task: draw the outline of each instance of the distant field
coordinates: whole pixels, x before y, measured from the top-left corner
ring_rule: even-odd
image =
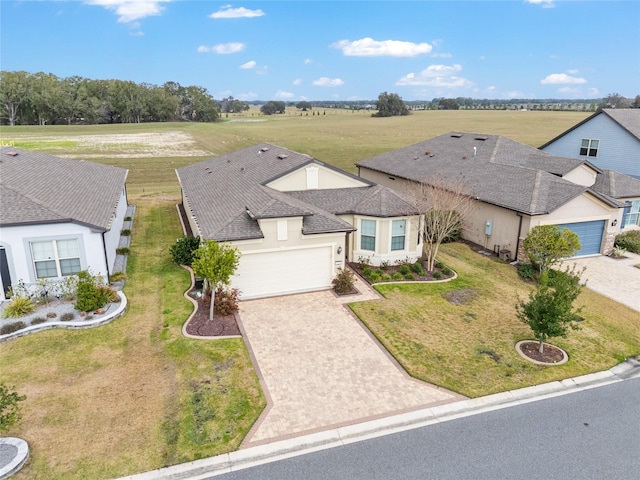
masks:
[[[47,152],[54,155],[88,159],[129,169],[128,185],[131,192],[144,191],[176,191],[178,187],[174,169],[209,157],[230,152],[261,142],[268,142],[311,155],[320,160],[352,172],[356,171],[354,163],[378,154],[415,143],[451,131],[460,131],[502,135],[536,148],[587,117],[590,113],[566,112],[500,111],[419,111],[405,117],[372,118],[369,111],[354,111],[338,109],[319,109],[309,112],[300,112],[290,109],[285,115],[263,116],[253,110],[242,116],[223,117],[223,122],[213,124],[191,123],[166,123],[77,126],[32,126],[2,127],[0,141],[14,143],[16,147]]]

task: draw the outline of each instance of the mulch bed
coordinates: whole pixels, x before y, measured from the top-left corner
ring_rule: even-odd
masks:
[[[454,277],[455,273],[451,270],[451,273],[446,275],[442,273],[442,269],[436,267],[432,273],[425,270],[425,275],[419,275],[414,272],[410,272],[414,275],[411,281],[422,281],[426,282],[438,280],[443,280]],[[395,273],[400,271],[401,265],[390,265],[383,269],[380,267],[370,266],[374,270],[379,270],[383,273],[391,276]],[[360,263],[356,262],[349,262],[348,266],[358,274],[363,280],[369,284],[373,283],[363,274]],[[407,279],[399,280],[392,280],[379,280],[382,282],[407,281]],[[433,274],[439,272],[441,278],[434,278]]]
[[[197,299],[197,310],[189,321],[186,326],[186,331],[189,335],[207,337],[242,335],[238,327],[236,318],[234,314],[224,316],[215,313],[212,321],[209,320],[209,312],[210,306],[209,301],[202,299]]]
[[[545,344],[542,355],[539,351],[539,342],[535,341],[520,343],[520,351],[526,356],[536,361],[550,364],[557,363],[563,360],[564,356],[562,350],[557,347],[551,345]]]

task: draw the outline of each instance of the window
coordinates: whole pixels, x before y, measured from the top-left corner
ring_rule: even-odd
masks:
[[[81,267],[78,242],[77,238],[69,240],[57,240],[38,242],[31,242],[31,250],[37,278],[44,278],[68,276],[77,273],[81,271]]]
[[[360,234],[361,238],[361,249],[364,250],[375,251],[376,221],[372,220],[361,220],[361,230]]]
[[[639,220],[640,222],[640,200],[636,200],[631,202],[630,206],[624,209],[624,214],[623,218],[622,227],[629,225],[640,225]]]
[[[392,251],[397,250],[404,250],[405,246],[405,238],[406,224],[406,220],[392,220],[392,228],[391,249]]]
[[[596,157],[597,155],[599,144],[599,140],[589,139],[582,139],[581,144],[580,151],[580,155],[583,156]]]
[[[277,240],[280,241],[286,241],[288,238],[288,233],[287,220],[277,220]]]

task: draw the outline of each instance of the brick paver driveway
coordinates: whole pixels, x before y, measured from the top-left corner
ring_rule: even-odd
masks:
[[[269,405],[245,440],[244,446],[254,445],[402,412],[459,400],[464,397],[411,378],[404,372],[342,303],[375,297],[374,293],[359,285],[364,296],[337,299],[331,291],[327,291],[242,302],[240,306],[241,322],[261,377]]]

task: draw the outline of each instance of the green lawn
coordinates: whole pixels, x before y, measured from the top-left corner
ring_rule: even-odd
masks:
[[[385,298],[381,300],[352,304],[351,308],[412,376],[471,397],[479,396],[605,370],[640,352],[640,337],[638,333],[637,312],[584,288],[576,304],[585,306],[581,314],[584,318],[579,331],[570,331],[568,338],[558,338],[550,340],[567,351],[570,358],[568,364],[548,367],[535,365],[521,358],[513,347],[518,340],[533,338],[530,329],[515,318],[515,306],[518,296],[525,300],[532,286],[519,279],[516,269],[507,264],[478,254],[462,243],[442,246],[440,260],[458,272],[458,278],[451,282],[435,284],[420,284],[382,285],[375,287]],[[445,297],[457,291],[468,291],[467,303],[453,303]]]
[[[27,439],[31,449],[29,462],[15,479],[95,479],[116,477],[210,456],[236,449],[265,406],[265,401],[242,339],[212,341],[185,338],[181,333],[182,325],[192,310],[191,304],[182,295],[189,285],[189,273],[171,262],[167,248],[181,233],[175,209],[176,198],[149,195],[130,198],[137,206],[125,292],[130,302],[127,315],[103,327],[85,330],[55,330],[38,333],[0,344],[1,380],[27,396],[23,409],[24,419],[7,433]]]
[[[7,433],[27,439],[31,448],[30,462],[15,479],[99,479],[125,475],[237,449],[266,403],[242,340],[206,341],[183,338],[180,328],[193,308],[181,295],[188,286],[188,273],[170,262],[168,248],[181,233],[175,205],[180,200],[175,168],[265,141],[315,156],[320,160],[355,173],[354,162],[450,131],[464,131],[499,134],[537,147],[590,115],[570,112],[507,112],[427,111],[400,118],[371,118],[370,113],[328,109],[320,115],[308,116],[289,111],[286,115],[233,117],[216,124],[171,123],[82,126],[2,127],[0,140],[60,156],[79,156],[129,169],[127,188],[130,202],[137,206],[125,292],[130,302],[128,314],[108,325],[84,331],[46,331],[0,344],[0,379],[26,395],[23,421]],[[443,260],[461,273],[458,281],[440,286],[399,286],[379,287],[388,299],[356,305],[354,309],[412,374],[471,396],[609,367],[640,348],[624,319],[629,311],[606,299],[585,292],[592,313],[582,330],[558,344],[567,348],[572,358],[568,365],[554,369],[541,369],[519,360],[512,349],[516,339],[527,337],[527,329],[513,319],[514,291],[527,292],[511,268],[446,247]],[[133,158],[126,156],[126,143],[81,144],[70,137],[186,132],[206,155],[194,156],[187,151],[172,155],[149,146],[149,155]],[[443,289],[466,287],[480,293],[470,305],[449,305],[438,293]],[[498,363],[488,357],[493,351],[501,356]],[[147,149],[136,141],[135,151]]]

